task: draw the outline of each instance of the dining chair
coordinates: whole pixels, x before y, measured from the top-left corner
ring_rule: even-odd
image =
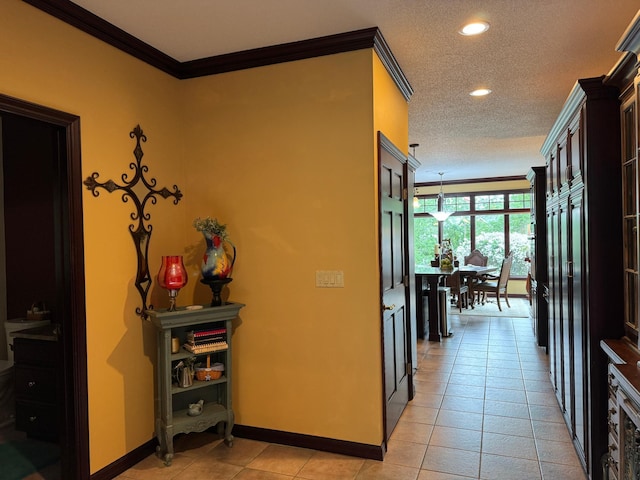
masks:
[[[463,277],[461,276],[459,271],[454,272],[454,273],[446,277],[446,285],[451,288],[451,296],[457,296],[457,301],[456,305],[461,313],[462,308],[468,309],[469,305],[469,286],[463,281]]]
[[[479,295],[482,294],[482,304],[484,304],[486,300],[486,293],[495,293],[498,307],[500,311],[502,311],[500,303],[500,295],[502,294],[507,305],[510,308],[507,289],[513,258],[512,253],[503,260],[501,267],[500,273],[495,280],[488,280],[480,283],[474,286],[474,291],[478,292]]]
[[[483,255],[478,249],[474,249],[469,255],[464,257],[464,264],[466,265],[487,266],[488,260],[488,256]]]
[[[488,262],[488,256],[483,255],[480,250],[474,248],[469,255],[464,257],[464,265],[487,266]],[[477,275],[479,276],[474,276],[471,280],[473,283],[471,303],[472,308],[476,302],[480,304],[480,295],[479,291],[476,295],[475,285],[485,281],[487,279],[485,275]]]

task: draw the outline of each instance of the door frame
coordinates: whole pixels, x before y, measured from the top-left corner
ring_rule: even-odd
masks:
[[[64,390],[65,403],[61,411],[63,428],[59,440],[61,455],[61,477],[71,479],[89,479],[88,393],[87,382],[86,325],[83,232],[81,150],[80,135],[80,117],[71,114],[0,94],[0,111],[25,117],[62,127],[65,132],[66,176],[58,177],[60,190],[65,193],[63,207],[65,225],[68,229],[64,234],[65,251],[70,255],[64,269],[69,273],[64,283],[65,297],[68,301],[68,322],[60,331],[62,367],[58,370],[62,375],[61,385]]]

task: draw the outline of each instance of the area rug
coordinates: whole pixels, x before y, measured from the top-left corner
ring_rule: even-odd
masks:
[[[509,301],[511,308],[507,306],[505,301],[501,298],[500,304],[503,311],[499,311],[495,298],[491,298],[482,305],[475,304],[475,308],[462,309],[461,313],[456,306],[452,305],[450,315],[473,316],[510,317],[513,318],[525,318],[530,316],[530,307],[527,299],[521,298],[510,298]]]
[[[27,476],[36,472],[47,466],[52,464],[59,460],[60,454],[59,446],[55,443],[46,442],[30,439],[24,439],[0,444],[0,461],[1,469],[0,478],[3,480],[21,480]]]

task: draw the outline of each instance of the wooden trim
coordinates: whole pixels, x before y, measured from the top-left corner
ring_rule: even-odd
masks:
[[[371,445],[341,440],[295,433],[272,430],[263,428],[240,425],[236,424],[233,429],[233,433],[236,437],[266,442],[292,446],[346,455],[362,458],[377,460],[383,460],[385,450],[383,445]]]
[[[409,101],[413,93],[413,90],[392,53],[382,34],[378,28],[376,28],[376,33],[374,37],[374,49],[377,53],[380,59],[398,87],[406,100]]]
[[[467,179],[444,181],[442,186],[452,185],[484,183],[497,182],[515,181],[526,180],[526,175],[519,176],[489,177],[477,179]],[[440,186],[440,180],[432,182],[424,182],[416,183],[414,187],[425,187]]]
[[[61,331],[63,363],[62,367],[65,396],[65,402],[63,413],[64,430],[60,438],[62,478],[89,478],[89,452],[86,351],[85,284],[84,270],[81,155],[80,140],[80,120],[78,116],[45,107],[0,94],[0,111],[22,116],[60,126],[65,129],[66,141],[66,182],[68,204],[64,208],[65,249],[70,253],[68,283],[64,287],[70,304],[66,306],[70,321]]]
[[[174,59],[112,24],[106,21],[87,10],[68,0],[23,0],[23,1],[96,38],[135,57],[156,68],[177,78],[181,68],[181,63]]]
[[[235,424],[232,432],[235,437],[282,445],[298,447],[374,460],[382,461],[385,453],[383,445],[372,445],[327,438],[268,429]],[[154,453],[158,444],[157,439],[153,438],[90,476],[76,478],[89,478],[93,480],[108,480],[116,477],[134,466]]]
[[[311,39],[253,49],[183,62],[178,61],[69,0],[23,0],[23,1],[96,38],[135,57],[152,66],[179,79],[187,79],[305,59],[369,48],[374,49],[406,100],[410,99],[413,93],[413,89],[398,64],[378,27],[374,27]]]
[[[154,453],[158,444],[156,439],[154,438],[133,450],[90,476],[90,480],[109,480],[116,477]],[[88,478],[86,477],[77,477],[80,478]]]

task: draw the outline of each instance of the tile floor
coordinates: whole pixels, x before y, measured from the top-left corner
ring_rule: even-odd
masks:
[[[232,449],[228,448],[212,433],[193,434],[176,437],[176,454],[171,467],[167,468],[153,455],[122,474],[117,479],[227,480],[275,480],[298,479],[321,480],[453,480],[476,479],[512,480],[586,480],[578,460],[552,391],[547,372],[548,357],[535,345],[530,319],[463,316],[452,314],[450,322],[455,334],[439,343],[422,342],[418,345],[419,365],[415,377],[416,395],[406,408],[390,440],[388,452],[383,462],[369,460],[237,438]]]

